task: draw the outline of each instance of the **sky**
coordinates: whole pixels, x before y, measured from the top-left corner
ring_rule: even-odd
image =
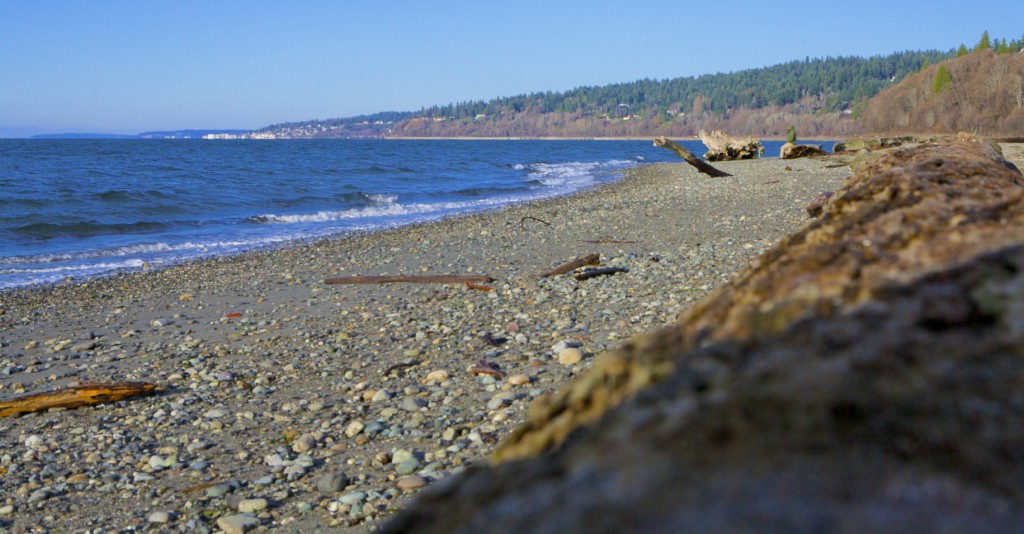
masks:
[[[344,117],[383,111],[414,111],[432,105],[639,80],[674,78],[763,67],[809,57],[887,55],[896,51],[972,47],[986,30],[994,38],[1020,39],[1024,34],[1024,2],[1005,0],[815,2],[727,2],[564,0],[465,1],[245,0],[151,2],[135,0],[0,0],[0,138],[69,132],[133,133],[180,129],[253,129],[280,122]]]

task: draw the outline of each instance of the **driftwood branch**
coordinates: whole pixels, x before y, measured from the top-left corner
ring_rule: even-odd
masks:
[[[543,273],[539,275],[539,278],[545,278],[562,274],[587,265],[596,265],[600,263],[600,255],[596,253],[584,256],[563,264],[549,271]]]
[[[654,146],[668,149],[674,152],[681,157],[688,163],[696,168],[700,172],[713,177],[726,177],[731,175],[712,166],[699,158],[677,143],[665,137],[661,137],[654,140]]]
[[[582,281],[599,276],[610,275],[621,272],[629,272],[628,268],[620,267],[608,267],[610,268],[589,269],[575,275],[575,280]]]
[[[520,225],[521,229],[525,230],[526,229],[525,225],[525,221],[529,220],[533,220],[542,223],[547,226],[551,226],[551,223],[548,222],[533,216],[524,216],[520,221]]]
[[[324,284],[345,284],[349,285],[364,284],[409,283],[418,283],[423,284],[436,283],[440,284],[455,283],[467,284],[490,283],[496,281],[492,277],[483,275],[479,276],[467,275],[393,275],[391,276],[356,276],[331,278],[324,280]]]
[[[603,239],[591,240],[584,240],[583,242],[587,243],[596,244],[632,244],[637,242],[634,240],[624,240],[609,238],[601,238]]]
[[[57,408],[69,409],[117,401],[132,397],[150,393],[158,386],[153,383],[131,382],[116,382],[114,383],[86,383],[60,390],[17,397],[0,402],[0,417],[5,417],[17,414],[44,411]]]

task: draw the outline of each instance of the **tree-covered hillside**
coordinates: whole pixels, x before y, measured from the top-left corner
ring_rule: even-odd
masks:
[[[758,69],[663,80],[646,79],[627,83],[581,87],[562,92],[548,91],[477,101],[434,106],[415,112],[390,112],[356,117],[277,124],[259,131],[285,137],[453,136],[502,137],[592,137],[661,135],[688,136],[702,129],[721,129],[735,135],[783,136],[790,124],[796,124],[802,136],[836,136],[856,133],[861,127],[856,119],[869,99],[896,85],[907,76],[956,56],[957,50],[945,51],[909,51],[867,58],[851,57],[810,58]],[[996,40],[982,46],[1008,50],[1021,45],[1018,41]],[[959,54],[969,52],[961,45]]]
[[[421,113],[424,117],[461,119],[512,113],[598,113],[613,117],[620,115],[708,112],[721,116],[731,109],[747,108],[756,109],[768,106],[784,106],[798,103],[806,97],[818,97],[822,102],[821,111],[838,111],[872,96],[913,72],[919,71],[925,63],[935,63],[952,56],[954,52],[905,52],[869,58],[843,57],[803,60],[757,69],[666,80],[646,80],[595,87],[582,87],[564,92],[546,92],[495,99],[488,102],[467,102],[423,109]]]

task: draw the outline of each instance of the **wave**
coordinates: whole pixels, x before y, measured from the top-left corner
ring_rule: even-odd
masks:
[[[448,213],[497,206],[528,199],[527,197],[515,197],[499,198],[489,197],[470,201],[402,204],[389,204],[341,210],[327,211],[320,211],[313,213],[283,215],[273,214],[268,214],[251,217],[250,221],[260,223],[292,224],[301,223],[321,223],[357,219],[402,217],[412,215],[422,215],[436,213]]]
[[[524,170],[528,172],[529,181],[549,187],[565,187],[580,188],[597,182],[605,175],[617,172],[626,166],[633,164],[636,161],[624,160],[609,160],[596,162],[537,163],[513,166],[518,170]]]
[[[12,233],[39,240],[46,240],[58,237],[68,237],[83,238],[114,234],[145,233],[153,233],[165,230],[169,226],[164,223],[152,221],[143,221],[131,223],[101,223],[94,221],[81,221],[70,223],[36,223],[9,229]]]

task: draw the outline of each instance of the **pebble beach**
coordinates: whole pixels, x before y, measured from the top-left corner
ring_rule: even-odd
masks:
[[[531,400],[554,390],[587,368],[602,351],[674,320],[678,313],[734,276],[763,251],[810,220],[804,207],[821,192],[836,190],[850,171],[841,156],[788,160],[770,159],[714,163],[733,177],[709,178],[684,163],[646,165],[630,170],[624,179],[573,195],[433,222],[282,247],[106,278],[0,292],[0,401],[86,382],[139,381],[158,384],[156,394],[97,406],[0,418],[0,532],[116,532],[136,530],[170,532],[370,532],[422,489],[472,464],[485,463],[497,442],[523,420]],[[325,279],[350,275],[487,275],[496,281],[474,287],[462,284],[327,285]],[[621,268],[617,273],[579,281],[570,273],[540,279],[539,274],[566,262],[596,252],[603,267]]]

